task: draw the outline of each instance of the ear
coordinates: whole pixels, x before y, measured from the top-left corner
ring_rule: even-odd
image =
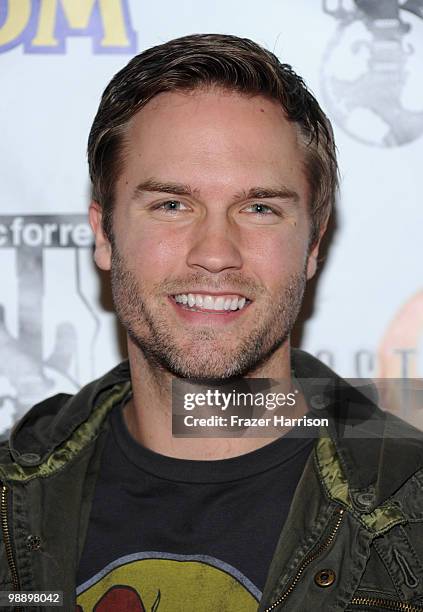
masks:
[[[317,270],[317,266],[318,256],[320,246],[322,238],[326,230],[327,226],[327,220],[323,225],[320,231],[317,239],[311,249],[308,255],[307,264],[307,280],[310,280],[315,274]]]
[[[89,220],[94,236],[95,241],[94,260],[99,268],[106,271],[111,269],[111,246],[109,241],[103,230],[102,223],[102,207],[96,201],[92,201],[89,208]]]

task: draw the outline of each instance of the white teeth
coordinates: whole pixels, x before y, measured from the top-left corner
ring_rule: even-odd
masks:
[[[211,295],[197,294],[187,293],[189,294],[178,294],[174,296],[175,302],[192,307],[197,307],[209,310],[217,310],[215,311],[229,310],[234,311],[238,309],[241,310],[245,305],[247,301],[245,297],[236,297],[232,298],[228,297],[220,296],[215,297]]]
[[[205,296],[203,302],[203,308],[208,309],[214,309],[214,299],[210,296]]]

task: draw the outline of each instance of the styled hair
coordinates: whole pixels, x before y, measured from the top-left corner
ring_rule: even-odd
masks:
[[[335,146],[331,124],[314,97],[307,88],[302,78],[297,75],[290,65],[281,63],[275,55],[251,40],[230,35],[216,34],[196,34],[181,37],[151,48],[137,55],[114,76],[104,92],[90,132],[88,143],[88,159],[90,176],[92,183],[92,197],[101,205],[103,212],[103,228],[107,236],[112,239],[112,219],[115,185],[123,169],[126,128],[131,118],[154,97],[163,92],[176,91],[192,91],[198,88],[218,86],[226,90],[251,96],[261,95],[279,103],[284,111],[286,118],[296,124],[304,155],[304,166],[310,192],[309,210],[311,217],[311,227],[310,246],[315,243],[331,212],[338,185],[338,173]]]

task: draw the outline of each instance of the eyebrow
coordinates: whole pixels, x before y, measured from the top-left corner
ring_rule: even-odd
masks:
[[[164,182],[153,178],[149,178],[136,186],[133,193],[132,199],[135,200],[146,192],[151,192],[166,193],[183,196],[188,196],[199,195],[199,189],[192,189],[188,184],[173,182]],[[270,198],[289,199],[298,202],[300,197],[297,192],[284,186],[274,188],[258,187],[251,187],[248,191],[244,190],[236,193],[234,197],[234,201],[239,201],[245,199],[272,199]]]
[[[198,190],[194,190],[188,185],[180,183],[168,182],[164,182],[151,178],[142,182],[135,187],[132,198],[135,199],[146,192],[154,192],[167,193],[179,195],[191,196],[198,193]]]

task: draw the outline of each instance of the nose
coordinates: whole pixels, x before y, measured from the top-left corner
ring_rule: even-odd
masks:
[[[201,225],[197,225],[193,232],[192,242],[188,252],[187,261],[188,266],[194,268],[201,268],[209,272],[216,273],[226,270],[233,269],[240,269],[242,266],[242,257],[239,248],[238,228],[231,226],[229,219],[213,219],[207,218],[202,220]]]

